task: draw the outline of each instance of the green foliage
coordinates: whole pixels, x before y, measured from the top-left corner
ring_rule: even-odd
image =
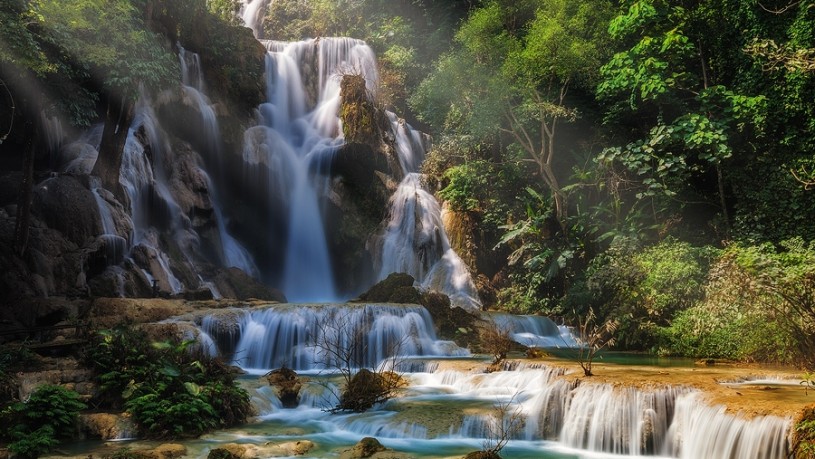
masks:
[[[800,384],[804,386],[805,392],[808,396],[808,391],[810,388],[815,389],[815,372],[805,372],[802,377]]]
[[[815,408],[807,407],[795,422],[792,435],[793,448],[789,457],[797,459],[810,459],[815,458]]]
[[[162,44],[162,40],[146,28],[140,13],[130,1],[81,0],[67,3],[55,0],[37,0],[31,4],[33,11],[37,14],[48,33],[44,38],[50,43],[63,49],[74,63],[87,68],[101,80],[104,90],[112,94],[120,94],[131,97],[136,96],[140,83],[150,88],[157,88],[177,79],[179,72],[177,59]]]
[[[235,425],[244,422],[251,411],[248,394],[234,384],[234,377],[228,367],[218,360],[195,354],[191,349],[192,341],[169,343],[151,343],[143,333],[128,327],[122,327],[100,333],[99,343],[88,351],[88,360],[97,373],[107,402],[113,405],[122,405],[130,413],[145,435],[154,438],[195,437],[217,428]]]
[[[608,250],[593,259],[586,270],[584,278],[571,289],[564,306],[574,308],[581,314],[589,307],[594,307],[599,317],[618,319],[617,342],[622,348],[635,349],[647,349],[656,347],[662,334],[661,329],[670,325],[676,314],[689,308],[703,297],[705,280],[710,260],[715,254],[715,250],[707,247],[699,248],[674,239],[667,239],[651,246],[641,248],[637,242],[630,239],[620,238],[614,240]]]
[[[769,244],[751,246],[732,245],[725,250],[710,270],[706,295],[703,301],[680,314],[666,333],[666,345],[669,352],[687,355],[800,364],[812,369],[813,331],[815,327],[815,318],[812,293],[815,289],[813,266],[815,255],[812,244],[805,244],[799,239],[787,241],[779,250]]]
[[[77,393],[66,389],[60,386],[44,385],[37,388],[26,401],[13,403],[5,408],[0,413],[0,424],[3,428],[2,438],[9,442],[8,446],[9,450],[20,457],[36,457],[50,450],[59,443],[58,439],[72,436],[75,430],[78,413],[87,407],[81,402]]]

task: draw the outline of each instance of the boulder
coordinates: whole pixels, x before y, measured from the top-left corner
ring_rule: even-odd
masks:
[[[406,303],[419,304],[421,297],[414,285],[415,280],[411,275],[404,273],[392,273],[385,279],[374,285],[366,292],[360,295],[359,299],[366,302],[381,303]],[[449,307],[449,298],[448,300],[448,309]]]
[[[364,459],[368,458],[373,459],[406,459],[412,456],[385,448],[378,440],[372,437],[365,437],[358,442],[353,448],[345,450],[340,454],[340,459]]]
[[[230,267],[219,271],[212,281],[224,298],[231,298],[242,300],[256,299],[261,300],[274,301],[283,303],[287,301],[283,293],[276,289],[266,286],[239,269],[234,267]]]
[[[82,432],[90,438],[105,440],[111,440],[131,437],[131,432],[135,432],[136,428],[130,417],[126,414],[102,413],[89,413],[80,415],[80,425]]]
[[[295,371],[285,367],[273,370],[265,375],[269,385],[274,387],[277,394],[284,408],[294,408],[299,405],[300,391],[302,387],[302,383],[299,377]]]
[[[343,452],[340,459],[361,459],[368,458],[381,451],[385,451],[386,449],[376,438],[370,437],[364,437],[351,449]]]
[[[280,443],[279,444],[270,442],[263,445],[242,444],[230,443],[221,445],[211,450],[206,458],[210,459],[253,459],[258,458],[281,457],[300,456],[304,455],[314,448],[315,444],[307,440],[296,441]]]
[[[92,242],[96,236],[102,233],[102,225],[98,205],[93,193],[74,176],[63,175],[47,179],[35,186],[32,205],[32,215],[36,217],[48,227],[56,230],[63,234],[67,240],[79,246]]]
[[[131,451],[133,455],[142,459],[174,459],[186,456],[187,454],[187,448],[181,444],[167,443],[169,444],[164,444],[152,449],[142,449]]]

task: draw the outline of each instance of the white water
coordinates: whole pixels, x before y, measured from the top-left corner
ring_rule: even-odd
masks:
[[[300,371],[336,370],[347,367],[360,368],[376,368],[384,362],[395,364],[410,357],[445,356],[459,356],[470,354],[450,342],[437,340],[428,311],[419,306],[367,305],[351,306],[343,305],[295,306],[287,305],[252,311],[230,311],[224,316],[207,316],[200,323],[205,336],[222,348],[220,353],[232,355],[233,363],[255,373],[285,366]],[[205,347],[211,346],[207,340]]]
[[[483,313],[500,328],[509,332],[514,341],[528,347],[549,348],[576,348],[578,344],[569,327],[561,325],[557,326],[549,317],[529,315],[515,315],[497,312]]]
[[[272,0],[240,0],[243,5],[240,12],[240,15],[244,23],[247,27],[251,28],[256,38],[262,38],[262,22],[268,6]]]
[[[381,255],[378,261],[378,280],[385,279],[390,273],[403,272],[412,275],[422,287],[444,293],[450,296],[451,304],[470,310],[480,309],[480,302],[474,285],[467,267],[451,247],[444,229],[441,217],[441,208],[436,198],[422,187],[419,173],[408,173],[390,200],[389,220],[382,241]]]
[[[328,444],[351,444],[364,436],[375,436],[386,446],[425,457],[457,457],[495,441],[502,428],[508,433],[509,442],[501,455],[516,458],[633,457],[650,456],[680,458],[730,459],[783,459],[790,448],[786,437],[791,420],[773,417],[760,417],[750,420],[724,412],[724,407],[708,407],[692,389],[667,387],[651,389],[617,388],[604,384],[578,383],[555,368],[542,368],[489,374],[452,371],[409,374],[410,387],[400,396],[368,413],[340,415],[328,414],[321,409],[331,406],[332,394],[337,391],[336,385],[320,379],[306,383],[300,406],[294,409],[281,409],[272,390],[265,392],[261,417],[269,430],[279,425],[284,429],[301,428],[308,432],[305,438]],[[253,440],[262,443],[263,436]]]

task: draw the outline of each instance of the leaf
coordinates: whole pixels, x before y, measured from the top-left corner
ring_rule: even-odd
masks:
[[[196,397],[200,395],[202,391],[202,390],[201,386],[193,382],[186,382],[185,381],[184,386],[189,394]]]

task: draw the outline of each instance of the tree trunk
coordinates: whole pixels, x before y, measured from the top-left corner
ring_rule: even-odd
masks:
[[[18,198],[15,226],[15,234],[14,245],[16,254],[21,257],[25,255],[28,247],[30,221],[34,180],[33,174],[37,141],[37,130],[31,122],[26,122],[26,129],[29,133],[22,169],[23,175],[20,192]]]
[[[103,133],[97,160],[91,174],[100,177],[103,187],[112,192],[121,199],[121,188],[119,184],[119,177],[122,161],[124,147],[127,139],[129,128],[134,116],[133,109],[134,102],[114,95],[108,102]]]

